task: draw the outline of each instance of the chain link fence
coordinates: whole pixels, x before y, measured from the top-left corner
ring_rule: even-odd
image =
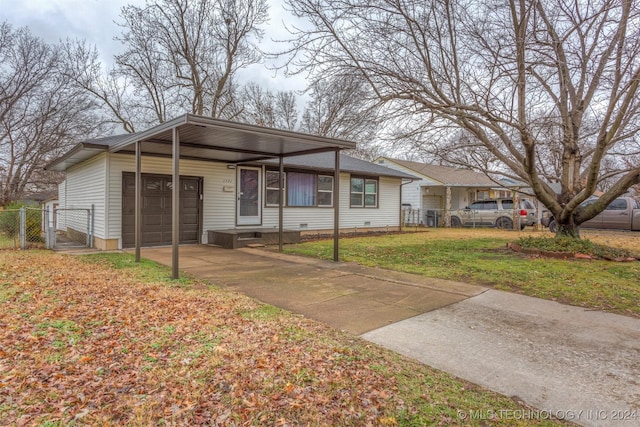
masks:
[[[49,228],[49,238],[47,239],[51,248],[56,249],[82,247],[93,247],[93,209],[76,209],[60,208],[53,210],[50,222],[54,225]]]
[[[445,216],[446,212],[444,209],[408,209],[403,209],[403,226],[442,227],[446,226]]]
[[[0,210],[0,250],[9,248],[16,249],[44,248],[55,249],[89,247],[93,247],[93,227],[94,209],[55,209],[51,210],[43,208],[25,206],[15,209],[11,208]]]
[[[22,207],[17,209],[5,209],[0,212],[0,248],[20,248],[24,249],[38,247],[42,248],[45,247],[45,238],[43,220],[43,209],[34,207]]]
[[[403,226],[418,227],[450,227],[454,228],[463,227],[494,227],[506,229],[515,229],[520,230],[526,225],[531,225],[531,217],[524,223],[520,213],[523,210],[506,210],[502,215],[497,215],[497,212],[493,212],[488,216],[481,211],[469,209],[455,209],[448,212],[444,209],[420,209],[404,208],[402,212]]]

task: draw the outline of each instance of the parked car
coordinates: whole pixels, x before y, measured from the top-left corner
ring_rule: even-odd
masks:
[[[640,202],[630,197],[621,197],[616,199],[605,208],[606,209],[593,218],[581,224],[580,227],[587,228],[612,229],[620,229],[625,230],[640,231]],[[541,219],[541,225],[549,227],[550,232],[557,232],[557,223],[550,213]],[[594,198],[583,202],[582,206],[586,206],[594,202],[598,198]]]
[[[513,199],[487,199],[474,202],[466,208],[451,212],[451,227],[472,226],[487,226],[505,229],[513,229],[514,207]],[[527,226],[535,225],[536,221],[536,212],[535,207],[532,202],[526,199],[519,200],[519,215],[521,229]]]

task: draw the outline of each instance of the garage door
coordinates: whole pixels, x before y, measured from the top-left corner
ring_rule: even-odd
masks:
[[[172,177],[168,175],[142,174],[142,241],[141,246],[149,246],[170,245],[172,241],[172,211],[171,207],[172,193]],[[197,243],[200,230],[201,213],[200,202],[202,191],[202,179],[197,177],[190,177],[180,176],[180,243]],[[123,247],[133,247],[135,243],[135,173],[123,173],[123,198],[122,233]]]
[[[433,209],[437,210],[442,208],[441,201],[441,196],[431,196],[423,195],[422,198],[422,209],[427,210]]]

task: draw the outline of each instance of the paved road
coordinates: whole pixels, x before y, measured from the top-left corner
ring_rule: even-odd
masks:
[[[362,337],[432,366],[506,395],[515,396],[533,406],[585,426],[640,426],[640,320],[618,315],[594,311],[500,291],[490,290],[478,296],[366,333]]]

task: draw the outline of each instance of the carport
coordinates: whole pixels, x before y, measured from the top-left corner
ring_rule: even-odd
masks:
[[[335,151],[334,176],[334,251],[333,258],[336,262],[339,257],[339,195],[340,149],[355,149],[355,143],[347,141],[233,122],[190,114],[186,114],[144,131],[133,134],[108,147],[108,152],[135,154],[135,259],[139,263],[142,238],[141,231],[141,156],[157,156],[171,158],[172,184],[172,246],[172,279],[179,278],[179,249],[180,187],[179,183],[181,159],[206,160],[237,164],[279,158],[280,183],[278,240],[281,251],[283,239],[284,157]]]

